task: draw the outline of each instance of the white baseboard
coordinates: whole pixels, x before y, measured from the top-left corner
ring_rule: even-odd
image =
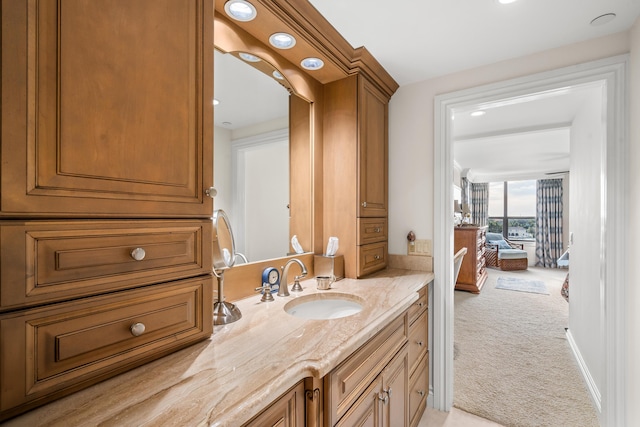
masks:
[[[572,335],[570,330],[566,328],[566,335],[571,349],[577,362],[583,378],[587,386],[591,398],[597,410],[599,419],[602,419],[602,404],[600,391],[590,373],[588,368]]]

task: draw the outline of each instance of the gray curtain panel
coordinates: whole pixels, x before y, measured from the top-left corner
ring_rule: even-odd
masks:
[[[488,225],[488,213],[489,191],[489,183],[470,183],[470,207],[472,218],[472,222],[480,226],[484,226]]]
[[[537,181],[536,190],[536,266],[548,268],[553,268],[557,267],[557,261],[563,252],[563,243],[562,239],[563,233],[563,190],[562,179],[546,179]]]

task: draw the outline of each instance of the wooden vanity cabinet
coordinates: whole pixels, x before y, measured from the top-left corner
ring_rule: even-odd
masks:
[[[0,421],[203,339],[212,334],[212,199],[204,193],[213,182],[213,3],[205,0],[83,1],[1,1],[1,86],[0,271]]]
[[[340,240],[340,252],[345,256],[345,273],[347,277],[356,278],[385,268],[387,264],[388,166],[388,96],[363,75],[358,74],[324,85],[324,144],[323,151],[324,230],[325,240],[330,236],[337,236]]]
[[[466,226],[464,227],[454,227],[454,254],[463,247],[467,247],[467,252],[462,262],[455,287],[456,290],[468,291],[474,293],[480,293],[481,290],[487,279],[485,252],[486,236],[487,226],[481,227]]]
[[[306,425],[305,416],[305,390],[304,381],[301,381],[274,402],[266,409],[247,423],[242,426],[246,427],[303,427]]]

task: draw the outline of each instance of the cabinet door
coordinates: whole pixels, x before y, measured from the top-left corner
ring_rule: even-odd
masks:
[[[359,217],[387,217],[388,183],[388,129],[387,125],[388,109],[388,99],[363,77],[359,77],[359,100],[358,104],[359,128]]]
[[[382,373],[383,393],[383,425],[389,427],[408,427],[409,423],[409,404],[408,393],[409,389],[408,364],[408,354],[406,345],[392,360]]]
[[[301,381],[294,387],[269,406],[269,407],[244,426],[249,427],[303,427],[305,424],[305,399],[304,382]]]
[[[382,388],[382,379],[379,375],[376,380],[371,383],[360,397],[349,409],[346,413],[335,426],[338,427],[382,427],[382,406],[384,396],[381,392]]]
[[[3,166],[1,188],[1,215],[161,217],[178,216],[200,217],[212,215],[212,200],[202,191],[212,185],[212,147],[213,51],[211,47],[213,16],[212,2],[201,0],[148,0],[144,1],[110,0],[43,0],[36,2],[3,2],[2,43],[2,150]]]

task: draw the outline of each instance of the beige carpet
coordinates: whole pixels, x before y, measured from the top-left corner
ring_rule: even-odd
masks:
[[[460,409],[510,427],[554,426],[579,427],[599,426],[597,415],[566,338],[565,329],[568,324],[568,303],[561,297],[560,289],[567,271],[532,268],[526,271],[506,272],[489,268],[488,279],[479,295],[455,291],[454,367],[454,406]],[[550,295],[495,289],[497,278],[502,276],[544,281]]]

